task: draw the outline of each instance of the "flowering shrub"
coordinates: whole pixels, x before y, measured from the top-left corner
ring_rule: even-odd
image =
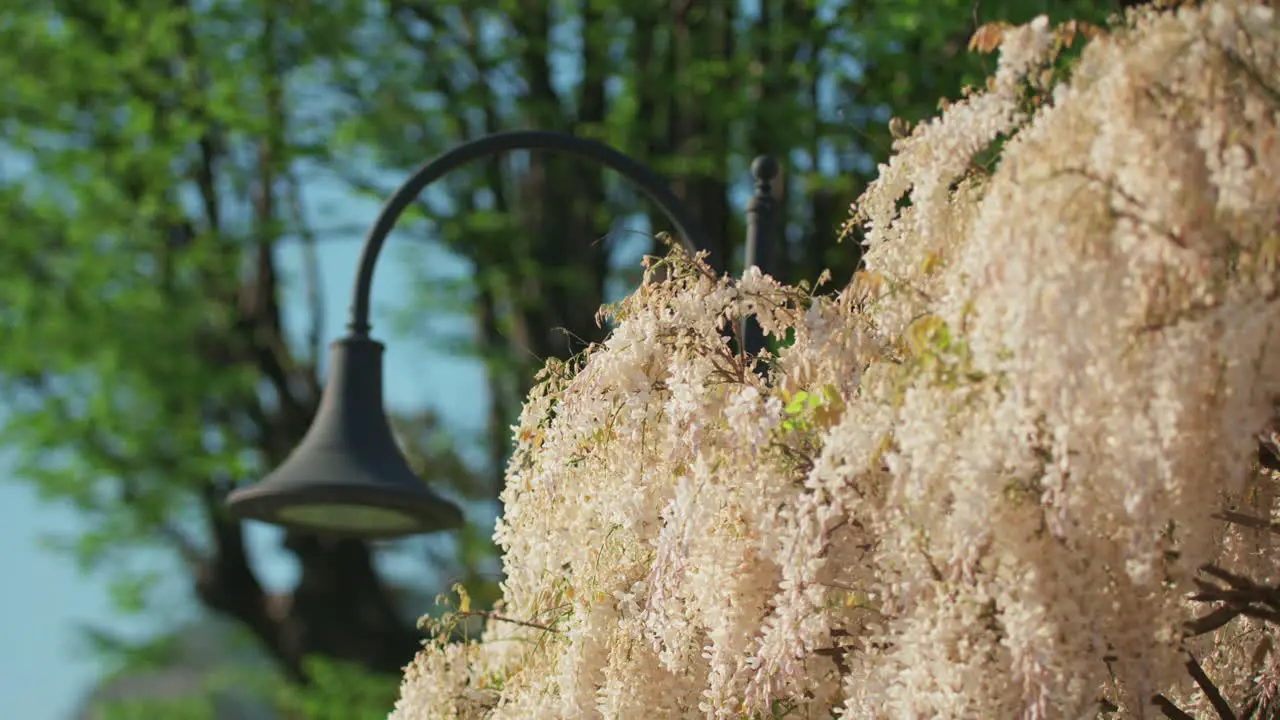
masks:
[[[1150,717],[1162,705],[1209,713],[1210,698],[1187,673],[1188,653],[1236,707],[1263,707],[1280,684],[1275,627],[1241,605],[1205,604],[1226,592],[1199,571],[1208,566],[1223,583],[1274,582],[1280,574],[1268,527],[1275,504],[1275,479],[1258,465],[1258,436],[1272,421],[1280,391],[1280,136],[1280,25],[1274,12],[1257,2],[1222,0],[1172,12],[1142,11],[1091,41],[1064,81],[1057,55],[1082,28],[1036,21],[1019,28],[984,28],[979,44],[1000,44],[999,68],[988,84],[898,140],[893,157],[855,206],[854,223],[864,232],[867,268],[837,293],[781,285],[753,270],[739,281],[718,277],[700,260],[675,252],[639,291],[609,311],[616,325],[608,340],[572,363],[548,365],[523,409],[496,536],[505,551],[505,594],[478,640],[446,642],[451,622],[409,667],[393,718],[1017,718]],[[783,349],[754,359],[737,353],[724,333],[750,313]]]

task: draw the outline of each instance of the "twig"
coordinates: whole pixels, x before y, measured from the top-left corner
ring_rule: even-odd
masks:
[[[1213,611],[1209,614],[1185,623],[1189,636],[1193,637],[1211,632],[1224,626],[1240,614],[1235,607],[1227,605]]]
[[[1227,587],[1221,587],[1200,579],[1194,581],[1200,591],[1190,598],[1195,601],[1207,603],[1223,603],[1223,605],[1206,615],[1186,623],[1189,636],[1200,635],[1220,628],[1239,615],[1250,617],[1273,623],[1280,624],[1280,588],[1258,585],[1246,577],[1234,574],[1212,565],[1205,565],[1199,570]]]
[[[1273,523],[1265,519],[1233,511],[1224,511],[1211,516],[1212,518],[1221,520],[1253,529],[1267,529],[1276,534],[1280,534],[1280,523]]]
[[[1205,695],[1221,720],[1238,720],[1235,714],[1217,686],[1213,683],[1195,657],[1188,653],[1187,670]]]
[[[1174,703],[1161,694],[1157,694],[1152,698],[1152,702],[1159,708],[1166,718],[1173,720],[1196,720],[1193,716],[1177,707]]]
[[[453,614],[464,617],[478,616],[490,620],[505,622],[553,633],[561,633],[563,631],[544,624],[512,618],[487,611],[473,610],[459,611]]]

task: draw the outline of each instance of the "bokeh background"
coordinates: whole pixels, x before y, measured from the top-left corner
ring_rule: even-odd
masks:
[[[740,272],[750,160],[763,152],[781,159],[783,221],[767,271],[792,283],[830,269],[837,288],[858,268],[857,238],[837,243],[849,206],[890,151],[892,131],[923,119],[992,69],[995,57],[968,51],[969,36],[988,21],[1023,22],[1039,14],[1101,23],[1128,3],[1116,0],[296,0],[7,0],[0,8],[0,482],[0,717],[36,720],[107,718],[309,718],[341,720],[385,717],[395,698],[398,673],[420,643],[415,618],[436,611],[435,596],[461,581],[478,606],[496,599],[501,566],[490,537],[514,418],[536,371],[548,357],[567,358],[603,336],[595,310],[636,286],[643,254],[662,252],[656,211],[611,173],[576,160],[521,152],[461,170],[428,191],[396,233],[375,280],[375,335],[388,343],[386,390],[400,440],[424,477],[467,509],[466,531],[375,545],[330,541],[235,521],[220,510],[226,492],[277,465],[307,429],[325,376],[325,343],[342,333],[359,243],[381,201],[415,165],[456,144],[500,129],[549,128],[604,140],[663,173],[711,238],[710,259],[721,270]]]

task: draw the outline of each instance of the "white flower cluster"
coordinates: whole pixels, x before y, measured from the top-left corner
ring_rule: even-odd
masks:
[[[1280,382],[1280,20],[1262,2],[1221,0],[1170,12],[1143,11],[1090,43],[1064,83],[1047,76],[1064,35],[1043,19],[1005,31],[994,80],[899,142],[894,156],[855,207],[867,241],[866,270],[834,296],[781,286],[755,271],[736,281],[717,278],[699,259],[674,254],[655,278],[615,309],[616,330],[575,364],[549,367],[524,408],[496,538],[505,550],[504,598],[479,640],[430,643],[408,670],[394,718],[1030,718],[1151,717],[1156,692],[1198,711],[1201,705],[1183,664],[1190,649],[1232,698],[1280,682],[1280,639],[1264,624],[1240,619],[1212,634],[1184,641],[1184,623],[1205,609],[1187,600],[1199,567],[1211,562],[1272,582],[1280,572],[1263,532],[1231,529],[1211,516],[1230,505],[1269,519],[1276,492],[1255,465],[1259,432],[1273,420]],[[743,358],[724,337],[744,311],[784,343],[776,357]],[[978,162],[998,144],[998,166]]]

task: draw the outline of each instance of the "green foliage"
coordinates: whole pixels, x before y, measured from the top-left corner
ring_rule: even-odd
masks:
[[[782,392],[785,418],[780,425],[785,432],[803,432],[825,429],[838,420],[844,408],[844,403],[837,388],[828,385],[815,392],[799,391],[794,393]]]
[[[255,648],[239,645],[245,640],[238,628],[198,623],[176,631],[166,630],[142,639],[132,638],[101,627],[82,628],[82,638],[91,657],[106,669],[98,690],[87,701],[82,713],[96,719],[123,718],[219,718],[246,716],[244,710],[251,707],[256,710],[268,707],[268,695],[281,680]]]
[[[400,677],[373,674],[355,664],[339,662],[317,656],[306,659],[306,669],[313,681],[307,686],[283,685],[277,697],[279,709],[287,715],[312,720],[384,720],[397,697]]]
[[[313,655],[303,662],[310,681],[304,685],[290,683],[235,647],[217,648],[219,656],[208,658],[193,657],[190,649],[183,653],[183,633],[165,633],[140,642],[127,640],[98,629],[88,629],[85,636],[92,639],[92,650],[102,655],[111,668],[108,684],[184,668],[196,681],[192,689],[183,697],[105,699],[92,706],[104,720],[155,718],[190,720],[221,718],[247,703],[273,708],[281,717],[314,720],[364,720],[368,718],[383,718],[394,703],[399,684],[399,676],[372,673],[356,664]]]
[[[149,2],[146,9],[113,3],[71,9],[30,2],[24,12],[10,12],[0,44],[20,51],[0,54],[0,72],[18,80],[19,93],[3,120],[18,131],[6,136],[3,154],[31,160],[33,171],[0,179],[0,218],[7,232],[0,254],[0,304],[7,349],[0,362],[7,409],[1,442],[20,452],[19,475],[36,483],[45,497],[68,500],[97,520],[75,549],[83,566],[96,565],[114,551],[155,542],[156,527],[182,513],[195,487],[213,474],[246,472],[245,441],[228,426],[208,422],[208,398],[250,394],[257,380],[245,365],[214,362],[189,349],[194,339],[228,332],[232,319],[225,297],[238,283],[240,264],[234,249],[247,240],[242,232],[189,226],[173,172],[195,139],[209,132],[215,121],[229,133],[251,132],[260,125],[242,69],[209,53],[202,71],[237,89],[235,108],[225,108],[190,92],[183,72],[162,72],[190,18],[181,7]],[[219,235],[180,254],[173,245],[178,232]],[[138,585],[120,596],[134,606]]]
[[[97,717],[101,720],[153,720],[158,717],[167,720],[219,720],[212,705],[200,698],[194,697],[182,697],[167,699],[121,700],[106,704],[99,708]]]
[[[165,633],[140,641],[128,638],[102,627],[85,626],[80,629],[80,639],[90,656],[112,668],[109,674],[152,670],[168,666],[177,659],[180,636],[174,633]]]

